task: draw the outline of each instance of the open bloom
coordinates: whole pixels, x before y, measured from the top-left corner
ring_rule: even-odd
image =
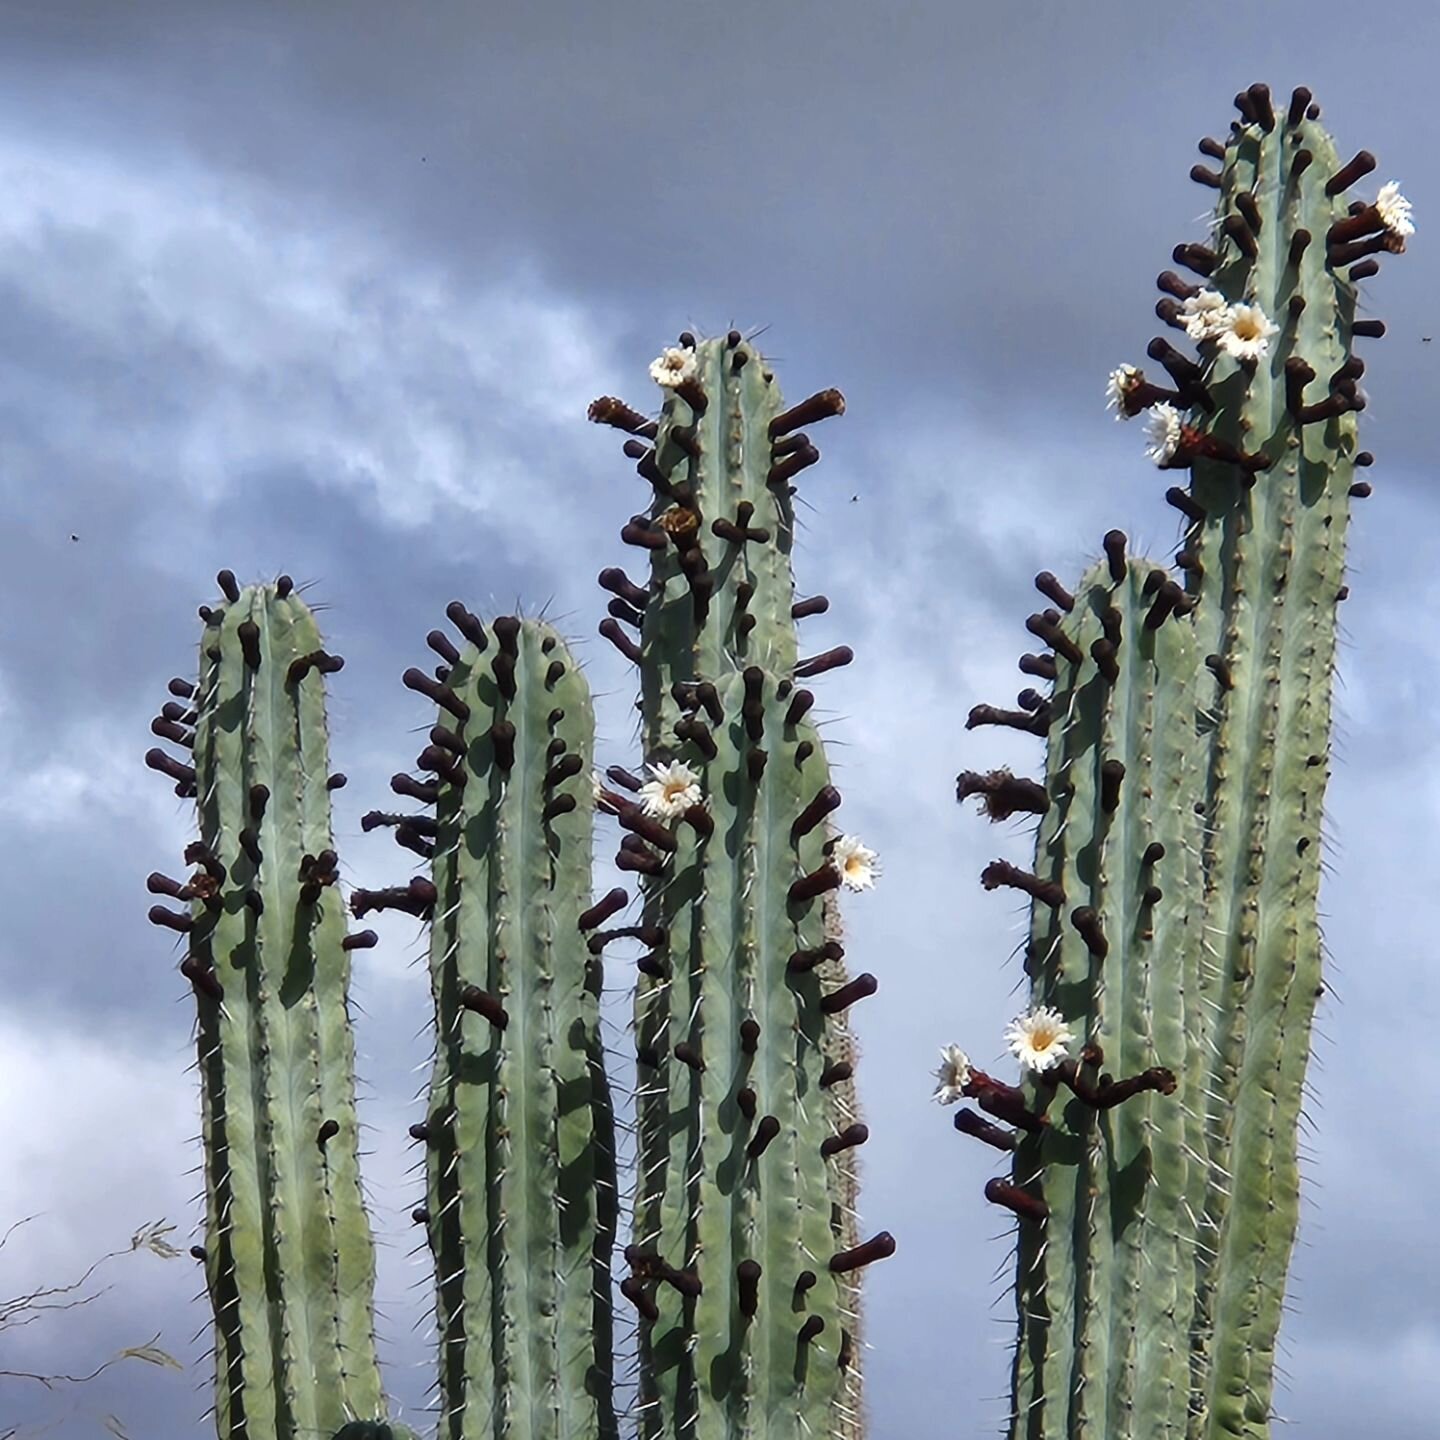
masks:
[[[880,867],[877,853],[862,844],[858,837],[843,834],[835,843],[830,854],[830,861],[839,872],[842,884],[849,889],[857,891],[872,888]]]
[[[668,347],[650,365],[650,376],[661,386],[672,387],[682,384],[696,374],[697,364],[694,351],[684,347]]]
[[[1218,335],[1220,347],[1228,354],[1237,359],[1257,359],[1266,354],[1269,347],[1269,337],[1279,332],[1279,327],[1267,317],[1259,306],[1241,303],[1230,307],[1228,326]]]
[[[1414,233],[1414,226],[1411,220],[1411,203],[1400,193],[1398,181],[1390,181],[1381,187],[1376,199],[1374,207],[1387,231],[1399,237],[1409,236]]]
[[[934,1072],[939,1082],[932,1097],[936,1102],[946,1105],[952,1104],[963,1098],[963,1090],[971,1075],[971,1065],[965,1052],[957,1045],[941,1046],[942,1065]]]
[[[1179,413],[1173,405],[1163,402],[1151,407],[1147,415],[1147,453],[1157,465],[1164,465],[1173,459],[1181,438],[1182,424]]]
[[[1013,1021],[1006,1032],[1007,1043],[1022,1066],[1040,1072],[1045,1071],[1067,1058],[1066,1045],[1074,1039],[1073,1033],[1058,1011],[1050,1007],[1039,1007]]]
[[[701,803],[703,797],[698,775],[684,762],[671,762],[666,765],[650,764],[648,768],[653,778],[645,783],[638,793],[644,812],[652,816],[665,819],[678,817],[693,806]]]
[[[1187,336],[1196,341],[1214,338],[1227,330],[1231,324],[1231,308],[1219,291],[1203,289],[1182,302],[1179,313],[1184,320]]]
[[[1127,364],[1123,364],[1109,374],[1107,386],[1107,409],[1113,408],[1117,410],[1116,421],[1132,418],[1125,402],[1130,391],[1144,380],[1143,372],[1137,367]]]

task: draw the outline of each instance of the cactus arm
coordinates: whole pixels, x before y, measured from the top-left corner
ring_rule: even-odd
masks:
[[[201,840],[191,853],[200,865],[192,879],[188,966],[198,964],[199,1053],[206,1146],[207,1283],[216,1317],[217,1421],[220,1436],[332,1434],[351,1418],[380,1413],[382,1397],[373,1339],[373,1245],[360,1194],[344,926],[331,865],[311,887],[301,877],[301,860],[330,849],[324,701],[320,673],[291,678],[291,663],[322,648],[312,617],[287,586],[236,588],[225,611],[211,612],[203,643],[193,742]]]
[[[1045,788],[1050,800],[1038,832],[1034,875],[1064,896],[1061,904],[1035,900],[1029,951],[1033,1003],[1059,1008],[1082,1043],[1098,1044],[1104,1061],[1088,1069],[1089,1084],[1105,1085],[1101,1070],[1120,1080],[1162,1066],[1174,1072],[1178,1094],[1142,1092],[1113,1107],[1092,1107],[1051,1071],[1029,1083],[1032,1108],[1049,1122],[1018,1141],[1013,1182],[1046,1205],[1044,1222],[1022,1218],[1019,1233],[1014,1435],[1183,1434],[1188,1388],[1188,1305],[1181,1303],[1193,1265],[1185,1205],[1199,1194],[1185,1146],[1198,1138],[1185,1088],[1199,1076],[1187,1067],[1186,1037],[1198,1024],[1198,899],[1186,876],[1197,867],[1199,770],[1191,758],[1197,667],[1189,632],[1176,622],[1149,629],[1148,565],[1131,563],[1116,583],[1107,562],[1085,576],[1063,630],[1081,661],[1063,660],[1053,693]],[[1103,674],[1091,646],[1117,638],[1112,674]],[[1145,858],[1156,841],[1164,847],[1163,859]],[[1082,923],[1092,910],[1098,932]]]
[[[608,1264],[614,1236],[614,1145],[598,1035],[599,961],[590,956],[579,923],[590,889],[593,717],[588,687],[554,630],[537,622],[500,621],[484,654],[471,642],[450,669],[446,689],[469,712],[460,724],[444,709],[439,724],[459,734],[465,753],[438,774],[431,967],[438,1040],[427,1119],[427,1227],[435,1253],[442,1352],[442,1436],[502,1433],[524,1440],[603,1440],[616,1434],[610,1391]],[[509,725],[514,734],[497,743],[497,728]]]
[[[1326,196],[1327,181],[1341,168],[1333,144],[1317,123],[1306,118],[1272,128],[1246,124],[1227,149],[1218,214],[1236,214],[1237,196],[1252,194],[1262,220],[1254,259],[1226,240],[1212,284],[1230,299],[1254,297],[1283,328],[1253,377],[1226,355],[1216,356],[1209,385],[1217,405],[1210,432],[1265,453],[1273,462],[1253,486],[1237,483],[1234,468],[1209,459],[1193,466],[1191,496],[1206,511],[1190,541],[1204,569],[1190,586],[1200,600],[1195,622],[1203,651],[1224,657],[1232,685],[1213,687],[1206,849],[1207,932],[1217,949],[1215,1055],[1208,1084],[1211,1176],[1205,1219],[1217,1256],[1202,1272],[1196,1328],[1196,1380],[1207,1437],[1260,1433],[1268,1423],[1276,1335],[1298,1215],[1297,1129],[1321,959],[1316,912],[1320,864],[1318,827],[1327,771],[1330,682],[1356,444],[1354,411],[1301,424],[1286,398],[1286,364],[1304,360],[1318,377],[1303,398],[1312,405],[1352,357],[1355,285],[1327,259],[1326,233],[1347,214],[1344,192]],[[1296,170],[1302,151],[1313,159]]]
[[[664,977],[641,976],[641,1042],[669,1086],[647,1085],[640,1101],[641,1171],[650,1177],[637,1218],[636,1274],[647,1277],[657,1318],[641,1326],[647,1356],[644,1433],[734,1436],[828,1433],[841,1392],[840,1346],[847,1329],[840,1278],[827,1265],[836,1248],[829,1160],[821,1157],[831,1111],[821,1079],[829,1059],[832,1023],[821,1010],[821,976],[788,969],[791,954],[820,949],[826,938],[823,901],[788,898],[795,879],[824,865],[824,826],[791,836],[796,817],[828,781],[813,725],[786,723],[791,687],[757,671],[732,678],[718,690],[725,721],[714,727],[715,759],[695,756],[714,829],[682,844],[649,893],[648,923],[663,925],[669,941]],[[763,685],[763,721],[756,737],[741,719],[751,684]],[[661,1266],[692,1273],[691,1293],[657,1276]],[[758,1262],[751,1300],[741,1299],[740,1265]],[[761,747],[768,757],[757,781],[747,769],[747,757]],[[802,1342],[798,1333],[812,1315],[825,1321],[818,1335]],[[698,1058],[703,1070],[675,1055],[677,1044]]]

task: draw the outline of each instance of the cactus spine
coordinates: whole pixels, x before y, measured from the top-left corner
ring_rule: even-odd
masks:
[[[1185,518],[1182,587],[1162,571],[1123,560],[1124,536],[1107,536],[1108,561],[1083,582],[1074,612],[1032,615],[1028,627],[1054,650],[1021,666],[1055,682],[1026,712],[972,711],[971,723],[1011,723],[1049,736],[1034,875],[996,862],[986,884],[1020,884],[1035,897],[1029,965],[1036,1005],[1054,1005],[1084,1044],[1078,1058],[1040,1067],[1022,1093],[972,1071],[963,1092],[1016,1125],[1020,1138],[961,1113],[957,1127],[1015,1151],[1014,1182],[992,1181],[987,1193],[1019,1216],[1018,1310],[1012,1436],[1186,1436],[1188,1440],[1269,1435],[1273,1360],[1298,1213],[1297,1133],[1322,963],[1316,906],[1338,607],[1350,500],[1370,492],[1352,477],[1370,456],[1356,451],[1357,336],[1383,334],[1384,326],[1355,319],[1355,285],[1378,267],[1368,256],[1404,250],[1409,207],[1390,185],[1374,204],[1346,204],[1345,191],[1375,166],[1363,151],[1345,166],[1303,88],[1279,117],[1259,84],[1235,98],[1242,117],[1227,143],[1200,146],[1222,166],[1195,167],[1195,179],[1219,191],[1214,246],[1178,245],[1174,258],[1209,285],[1164,272],[1157,315],[1199,343],[1198,361],[1156,338],[1148,353],[1166,367],[1174,389],[1151,385],[1133,366],[1111,376],[1112,402],[1127,416],[1152,409],[1152,456],[1165,468],[1190,468],[1189,488],[1167,492]],[[1171,1072],[1175,1094],[1134,1095],[1115,1109],[1100,1059]],[[1010,777],[961,776],[961,794],[1014,795]],[[1068,612],[1068,596],[1048,573],[1036,584]],[[1104,766],[1111,766],[1114,805],[1106,807]],[[1319,399],[1306,388],[1318,375],[1327,393]],[[1062,1083],[1076,1098],[1054,1104]]]

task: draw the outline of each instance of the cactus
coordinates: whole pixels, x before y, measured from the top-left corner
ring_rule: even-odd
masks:
[[[184,882],[152,873],[148,888],[188,905],[183,911],[156,904],[149,918],[183,936],[187,951],[180,968],[196,990],[205,1160],[206,1240],[200,1251],[215,1319],[216,1419],[220,1440],[336,1433],[348,1421],[377,1419],[382,1396],[373,1331],[374,1246],[362,1199],[358,1162],[353,1045],[347,1007],[350,956],[331,833],[327,739],[323,677],[344,663],[324,650],[313,617],[286,579],[240,590],[231,571],[219,575],[227,604],[205,611],[198,686],[173,679],[169,703],[152,727],[158,735],[193,751],[193,765],[154,748],[146,760],[197,802],[199,837],[185,852],[194,872]]]
[[[618,938],[642,941],[634,1003],[638,1071],[633,1229],[618,1292],[640,1316],[637,1429],[643,1440],[860,1436],[859,1275],[896,1242],[857,1233],[855,1154],[869,1134],[858,1113],[848,1009],[878,984],[846,973],[836,895],[871,884],[876,856],[832,824],[839,802],[803,681],[852,660],[847,646],[801,660],[794,623],[828,602],[794,599],[792,482],[819,457],[801,428],[845,409],[830,389],[787,411],[760,355],[734,331],[703,343],[686,334],[651,367],[667,398],[657,420],[603,396],[590,418],[619,428],[654,501],[621,534],[651,557],[646,585],[608,568],[605,634],[640,670],[642,767],[594,777],[590,693],[558,634],[540,622],[446,610],[465,648],[437,629],[427,639],[443,664],[403,678],[441,711],[416,766],[391,786],[435,813],[366,815],[431,868],[403,885],[351,894],[354,916],[393,907],[429,922],[436,1047],[425,1117],[410,1132],[426,1148],[423,1226],[436,1263],[440,1436],[617,1440],[612,1272],[621,1181],[599,1021],[603,950]],[[1173,389],[1121,366],[1109,387],[1122,418],[1149,411],[1152,459],[1192,475],[1166,497],[1185,516],[1181,584],[1112,531],[1074,595],[1046,571],[1035,582],[1052,605],[1026,622],[1051,653],[1025,655],[1020,668],[1052,685],[968,718],[1047,737],[1044,781],[966,771],[956,787],[995,820],[1038,816],[1034,870],[995,860],[981,882],[1029,894],[1031,1010],[1010,1029],[1024,1085],[986,1075],[950,1046],[937,1098],[976,1100],[955,1126],[1011,1157],[984,1193],[1017,1217],[1017,1333],[1011,1435],[1029,1440],[1267,1436],[1275,1344],[1297,1213],[1296,1134],[1322,959],[1316,908],[1335,633],[1353,476],[1361,364],[1351,343],[1384,327],[1355,317],[1355,285],[1409,234],[1408,204],[1390,184],[1370,206],[1342,198],[1372,157],[1341,165],[1304,89],[1277,118],[1265,86],[1250,87],[1229,143],[1201,142],[1223,168],[1191,172],[1219,193],[1215,246],[1178,246],[1174,258],[1212,284],[1161,274],[1159,316],[1200,345],[1199,361],[1152,341]],[[199,685],[177,680],[153,731],[194,755],[146,757],[198,806],[186,880],[152,874],[149,889],[189,905],[150,914],[186,940],[181,970],[197,993],[207,1204],[204,1265],[215,1318],[216,1420],[221,1440],[414,1440],[386,1417],[373,1334],[374,1251],[358,1175],[348,952],[375,944],[374,931],[346,935],[330,827],[323,676],[339,668],[288,578],[245,589],[222,570],[223,607],[205,608]],[[625,830],[616,864],[639,877],[641,914],[621,887],[591,904],[590,854],[597,807]]]
[[[642,670],[642,731],[651,780],[614,768],[601,804],[628,830],[616,863],[641,875],[646,907],[634,934],[650,948],[639,964],[635,1017],[639,1065],[637,1191],[630,1274],[620,1288],[641,1315],[640,1435],[745,1436],[854,1435],[860,1408],[854,1353],[858,1267],[893,1250],[889,1234],[855,1243],[853,1151],[869,1134],[855,1111],[846,1008],[875,989],[874,976],[846,978],[832,898],[844,877],[857,888],[868,882],[868,850],[830,832],[826,819],[840,803],[809,711],[815,697],[794,683],[852,658],[846,646],[800,662],[794,618],[826,607],[822,598],[796,604],[789,558],[794,529],[791,479],[819,456],[798,426],[844,410],[838,391],[826,391],[785,412],[773,376],[737,332],[699,344],[686,335],[651,370],[671,394],[657,423],[606,396],[590,414],[655,442],[626,444],[656,494],[649,514],[632,517],[621,538],[652,553],[648,588],[608,569],[600,582],[618,596],[602,629]],[[618,628],[622,620],[641,630],[638,645]]]
[[[1235,97],[1241,116],[1228,143],[1201,142],[1222,169],[1194,168],[1193,178],[1219,191],[1214,246],[1178,245],[1174,259],[1211,282],[1204,287],[1163,272],[1157,315],[1199,343],[1199,363],[1158,338],[1148,348],[1174,382],[1165,390],[1128,365],[1111,375],[1111,401],[1125,418],[1150,409],[1151,457],[1164,468],[1190,468],[1190,487],[1166,494],[1184,517],[1183,588],[1162,568],[1126,562],[1121,533],[1106,536],[1107,562],[1086,576],[1077,602],[1046,572],[1036,584],[1057,605],[1027,622],[1055,653],[1024,658],[1021,668],[1054,681],[1052,694],[1015,713],[977,706],[969,723],[1006,723],[1049,736],[1044,787],[1006,775],[961,775],[960,795],[981,794],[996,819],[1025,808],[1041,814],[1033,874],[996,861],[984,883],[1019,885],[1034,897],[1027,967],[1038,1015],[1012,1035],[1033,1073],[1023,1092],[974,1070],[959,1051],[943,1067],[940,1099],[970,1096],[1012,1131],[961,1111],[956,1127],[1014,1153],[1013,1180],[992,1180],[986,1194],[1019,1217],[1012,1436],[1185,1436],[1200,1440],[1269,1434],[1275,1343],[1298,1214],[1297,1136],[1314,1006],[1323,989],[1317,901],[1335,635],[1350,500],[1370,492],[1353,478],[1362,367],[1352,338],[1384,334],[1381,323],[1355,320],[1355,282],[1376,272],[1373,252],[1404,250],[1409,208],[1392,183],[1374,204],[1345,204],[1344,190],[1376,164],[1365,151],[1343,166],[1303,88],[1279,117],[1263,84]],[[1048,1048],[1038,1055],[1021,1031],[1039,1024]],[[1317,374],[1328,379],[1323,401],[1305,394]],[[1095,1074],[1108,1061],[1131,1080]]]
[[[441,714],[417,763],[435,779],[394,778],[395,790],[435,806],[435,817],[368,814],[363,825],[395,824],[397,839],[431,859],[432,877],[392,891],[355,891],[351,903],[357,915],[388,905],[429,916],[437,1045],[426,1118],[410,1130],[426,1147],[426,1203],[413,1214],[426,1228],[436,1265],[442,1436],[498,1434],[613,1438],[609,1269],[617,1213],[613,1123],[599,1035],[600,961],[587,944],[593,805],[593,717],[588,686],[556,632],[539,622],[499,616],[489,631],[457,601],[448,612],[466,645],[462,652],[439,630],[428,639],[446,662],[443,683],[412,668],[404,683],[437,701]]]

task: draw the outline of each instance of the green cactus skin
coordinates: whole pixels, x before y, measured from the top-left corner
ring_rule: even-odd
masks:
[[[426,1143],[427,1201],[416,1217],[426,1225],[436,1265],[442,1438],[506,1436],[516,1440],[609,1440],[617,1434],[612,1399],[610,1268],[617,1209],[613,1118],[599,1031],[600,958],[590,953],[580,921],[589,904],[593,817],[593,714],[588,685],[556,631],[541,622],[501,616],[486,635],[472,615],[462,625],[471,637],[449,667],[434,745],[418,761],[437,775],[430,966],[438,1037],[426,1119],[417,1130]]]
[[[154,908],[150,918],[187,934],[189,952],[183,967],[196,989],[206,1182],[205,1277],[215,1316],[216,1418],[220,1440],[307,1440],[336,1433],[351,1420],[383,1414],[373,1326],[374,1253],[358,1171],[353,1044],[347,1001],[350,961],[332,851],[323,673],[342,663],[325,655],[313,617],[287,581],[239,590],[229,572],[221,572],[229,604],[209,616],[202,644],[199,687],[193,692],[193,783],[160,751],[146,760],[178,778],[180,793],[197,793],[200,840],[186,854],[199,867],[184,887],[152,875],[150,889],[192,901],[188,916]]]
[[[1019,1140],[1013,1182],[1049,1209],[1043,1224],[1022,1219],[1019,1234],[1013,1436],[1091,1438],[1183,1436],[1189,1400],[1189,1319],[1194,1287],[1192,1210],[1204,1203],[1201,1157],[1199,819],[1192,804],[1202,781],[1193,743],[1199,666],[1189,628],[1173,618],[1151,629],[1152,566],[1121,561],[1118,583],[1108,560],[1087,573],[1061,629],[1080,663],[1058,656],[1059,673],[1050,703],[1045,791],[1051,799],[1038,831],[1034,875],[1064,895],[1060,904],[1036,898],[1027,953],[1033,1006],[1053,1006],[1067,1018],[1080,1044],[1095,1043],[1104,1055],[1099,1068],[1120,1080],[1166,1066],[1178,1083],[1176,1094],[1139,1093],[1108,1109],[1057,1089],[1055,1070],[1027,1082],[1031,1110],[1045,1114],[1049,1124]],[[1111,645],[1109,677],[1091,647]],[[1085,930],[1086,909],[1098,919],[1100,939]],[[1006,882],[994,867],[986,872],[987,887]]]
[[[844,1385],[854,1323],[854,1290],[828,1263],[842,1245],[840,1196],[854,1200],[850,1150],[824,1155],[835,1113],[825,1082],[827,1068],[851,1053],[849,1035],[823,1007],[830,991],[816,966],[790,957],[820,951],[827,941],[825,897],[790,899],[797,878],[827,868],[823,810],[804,828],[795,822],[828,785],[828,770],[812,724],[789,719],[796,694],[792,684],[753,667],[721,683],[714,759],[686,751],[684,757],[700,775],[709,821],[675,826],[676,849],[647,889],[646,923],[665,928],[661,974],[642,974],[637,999],[637,1039],[642,1060],[637,1115],[641,1174],[631,1265],[656,1313],[642,1322],[641,1435],[777,1437],[840,1433],[856,1401]],[[745,1315],[739,1267],[758,1261],[752,1316]],[[800,1333],[818,1318],[824,1325],[811,1339]],[[750,756],[766,756],[757,779]]]
[[[1276,1338],[1299,1209],[1298,1128],[1316,999],[1322,988],[1317,900],[1321,866],[1320,821],[1329,760],[1330,695],[1356,447],[1356,417],[1332,396],[1328,409],[1342,412],[1300,423],[1287,405],[1287,361],[1303,360],[1318,376],[1303,396],[1308,407],[1324,400],[1326,380],[1351,362],[1356,292],[1343,266],[1332,265],[1326,235],[1348,214],[1344,187],[1329,197],[1326,186],[1342,168],[1333,143],[1313,119],[1244,124],[1225,148],[1216,226],[1248,195],[1261,221],[1253,259],[1234,236],[1225,237],[1210,285],[1230,299],[1256,302],[1282,327],[1253,376],[1223,353],[1216,356],[1207,386],[1217,408],[1205,427],[1212,436],[1273,460],[1251,488],[1237,482],[1237,468],[1201,456],[1193,463],[1190,497],[1206,514],[1187,528],[1186,544],[1200,562],[1187,587],[1199,602],[1194,622],[1201,653],[1223,656],[1232,685],[1216,683],[1206,725],[1210,745],[1204,866],[1214,1051],[1207,1087],[1211,1180],[1203,1218],[1214,1263],[1202,1267],[1194,1356],[1198,1416],[1191,1433],[1210,1439],[1268,1434]],[[1311,238],[1296,263],[1291,250],[1302,230]]]
[[[648,520],[652,533],[670,537],[670,544],[652,552],[652,573],[640,641],[646,751],[668,744],[680,712],[672,693],[675,682],[718,678],[748,664],[758,664],[778,675],[790,674],[797,662],[792,565],[794,511],[789,480],[820,457],[799,426],[844,411],[839,391],[824,391],[786,413],[773,375],[755,349],[733,333],[690,346],[695,373],[685,385],[669,388],[652,447],[637,467],[656,489]],[[753,537],[738,541],[737,529]]]

